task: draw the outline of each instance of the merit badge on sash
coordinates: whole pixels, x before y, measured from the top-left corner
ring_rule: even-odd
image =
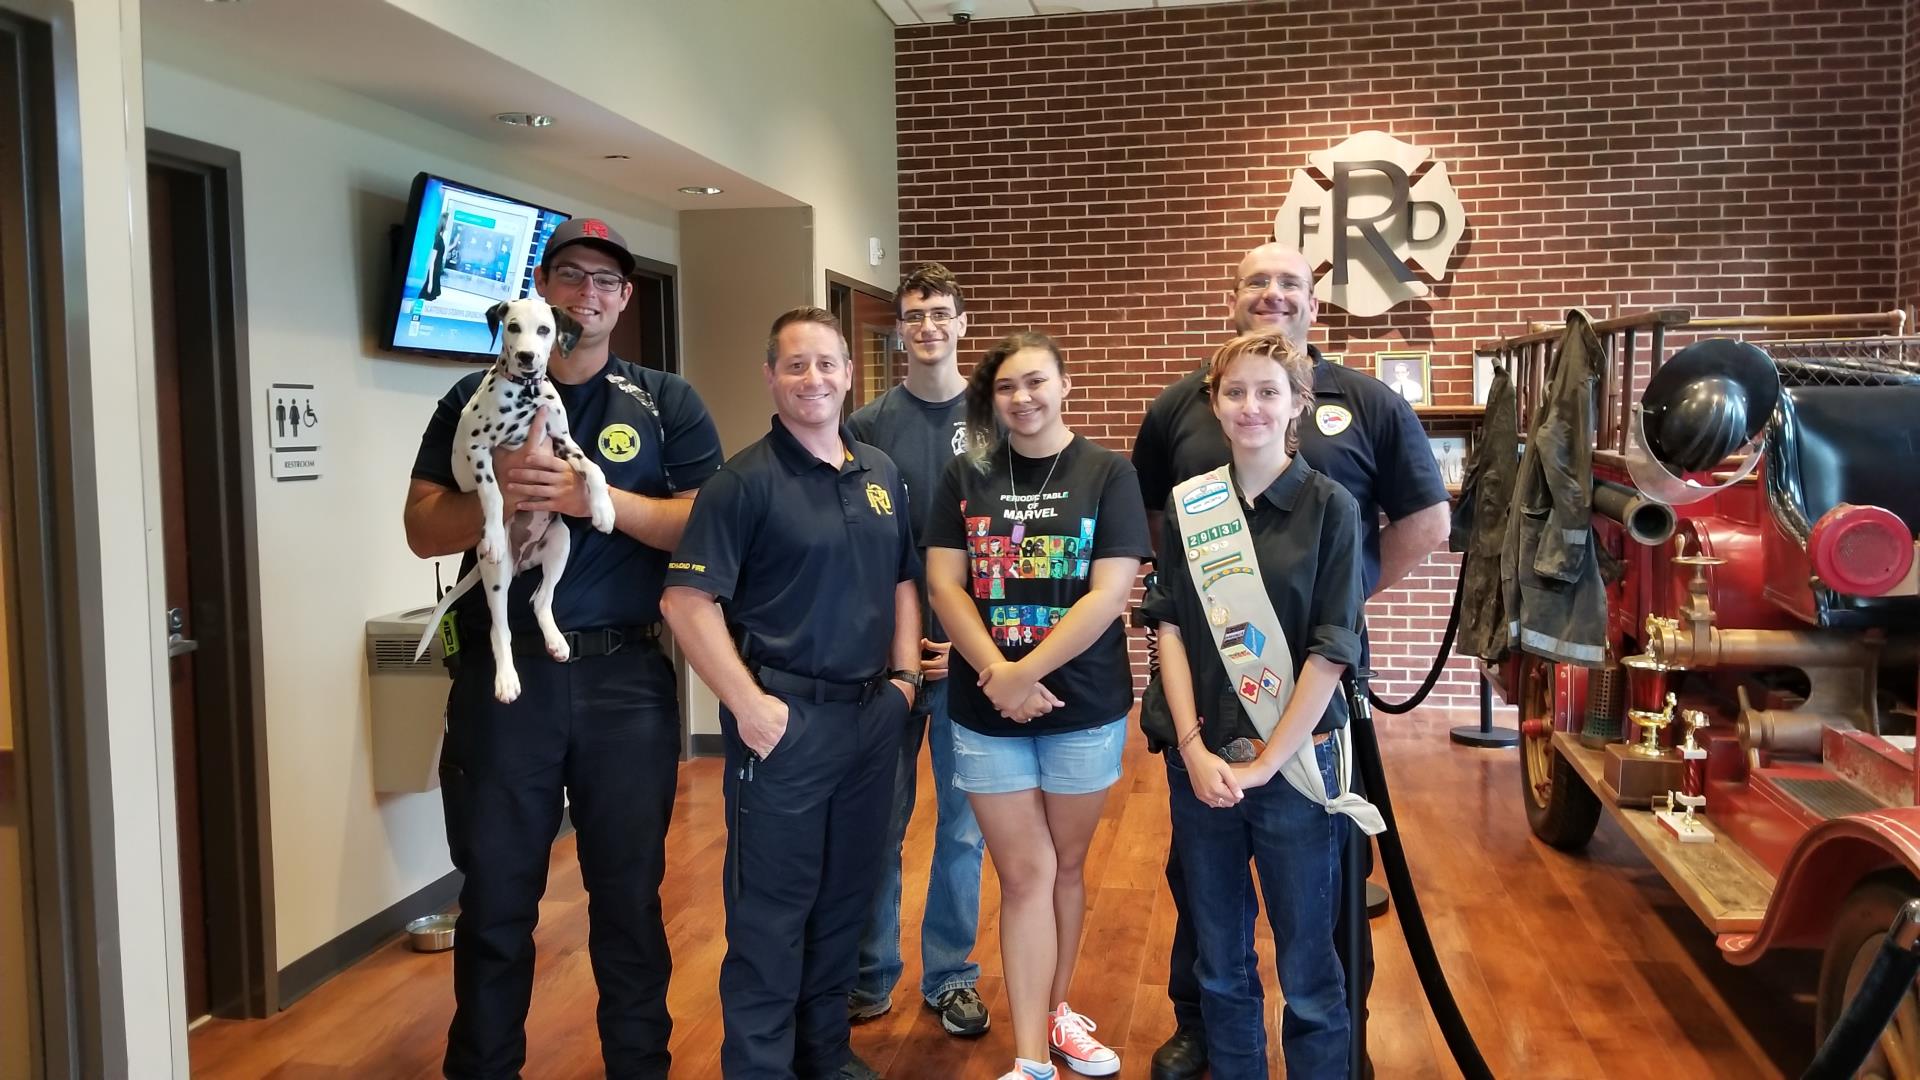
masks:
[[[1221,643],[1221,654],[1231,662],[1238,664],[1251,663],[1259,657],[1265,645],[1265,635],[1250,623],[1240,623],[1227,629]]]
[[[1271,696],[1277,697],[1282,686],[1282,680],[1270,667],[1262,670],[1259,682],[1262,690]]]
[[[1240,681],[1238,689],[1239,695],[1249,702],[1257,702],[1261,689],[1260,683],[1250,676],[1242,675]]]

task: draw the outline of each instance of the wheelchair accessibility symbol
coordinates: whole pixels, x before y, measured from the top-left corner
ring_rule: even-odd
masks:
[[[598,438],[598,445],[602,454],[607,460],[618,463],[632,460],[639,452],[639,440],[637,431],[631,426],[623,423],[616,423],[608,426],[601,431]]]

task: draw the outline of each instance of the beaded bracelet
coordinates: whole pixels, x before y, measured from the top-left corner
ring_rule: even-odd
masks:
[[[1202,724],[1196,723],[1195,727],[1188,733],[1179,740],[1176,746],[1177,750],[1184,751],[1185,746],[1196,738],[1199,737],[1202,731]]]

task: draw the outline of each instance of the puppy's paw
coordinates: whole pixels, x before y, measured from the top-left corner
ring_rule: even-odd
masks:
[[[556,662],[565,663],[570,660],[570,650],[564,636],[557,633],[545,635],[545,645],[549,654]]]
[[[521,695],[521,684],[516,671],[512,667],[502,666],[497,668],[495,682],[495,698],[503,704],[511,704]]]
[[[609,495],[602,493],[599,497],[591,500],[591,521],[594,528],[603,533],[611,533],[615,524],[615,510]]]
[[[507,553],[508,547],[506,529],[497,525],[489,525],[483,529],[483,534],[476,554],[490,563],[499,564]]]

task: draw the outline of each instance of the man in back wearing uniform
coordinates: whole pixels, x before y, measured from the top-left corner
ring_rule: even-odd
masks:
[[[580,323],[581,335],[570,353],[553,352],[548,369],[577,443],[604,471],[617,516],[611,535],[591,529],[584,480],[552,452],[541,413],[524,448],[495,454],[508,518],[519,509],[555,511],[571,534],[571,555],[551,606],[573,652],[567,664],[550,659],[528,603],[539,573],[519,574],[509,590],[509,613],[522,694],[512,705],[495,701],[485,598],[474,590],[453,606],[453,672],[440,774],[451,858],[464,875],[454,955],[455,1008],[443,1071],[449,1078],[516,1077],[526,1058],[525,1022],[534,976],[533,932],[565,795],[577,834],[582,879],[590,895],[590,958],[599,993],[598,1028],[608,1077],[665,1078],[671,1022],[665,1003],[671,965],[659,899],[680,747],[679,714],[672,666],[656,644],[666,553],[677,544],[697,489],[721,464],[721,447],[708,412],[689,383],[611,355],[608,338],[631,296],[634,258],[618,233],[597,219],[572,219],[554,230],[534,277],[540,295]],[[483,528],[478,496],[458,490],[450,462],[458,420],[485,372],[463,377],[438,404],[415,461],[404,517],[409,546],[423,558],[467,552],[463,573]]]
[[[847,997],[856,976],[859,939],[877,887],[900,742],[920,676],[919,560],[907,516],[905,483],[887,454],[854,440],[839,418],[851,381],[847,346],[835,317],[815,307],[782,314],[771,329],[765,375],[777,410],[768,435],[731,458],[706,485],[668,568],[665,612],[691,664],[719,699],[726,746],[724,785],[729,822],[725,888],[728,947],[719,982],[724,1028],[721,1071],[730,1080],[875,1076],[850,1055]]]
[[[860,948],[860,972],[848,1002],[850,1018],[863,1021],[889,1011],[901,972],[901,846],[915,805],[919,754],[923,736],[929,748],[938,814],[921,931],[922,973],[918,992],[927,1007],[937,1012],[947,1033],[975,1037],[987,1031],[991,1017],[976,988],[980,968],[968,958],[976,940],[984,840],[965,794],[953,784],[953,729],[947,706],[947,662],[950,645],[927,603],[924,579],[920,583],[923,618],[921,671],[925,687],[903,735],[885,854],[886,866]],[[958,371],[957,350],[967,325],[963,292],[951,272],[938,264],[926,264],[904,279],[894,297],[899,332],[906,345],[909,365],[905,380],[856,412],[847,422],[856,439],[884,450],[900,469],[908,488],[910,516],[916,538],[924,536],[929,506],[945,466],[968,449],[965,422],[965,377]]]
[[[1314,360],[1314,398],[1300,428],[1300,452],[1309,464],[1345,487],[1358,502],[1362,524],[1363,588],[1369,599],[1396,584],[1446,540],[1450,516],[1448,499],[1420,423],[1407,402],[1374,377],[1326,360],[1306,339],[1317,312],[1312,267],[1299,251],[1271,242],[1252,249],[1239,264],[1227,302],[1236,334],[1280,328]],[[1166,388],[1147,409],[1132,451],[1156,544],[1167,499],[1175,484],[1227,463],[1231,453],[1207,397],[1202,366]],[[1188,895],[1176,847],[1169,851],[1166,873],[1177,914],[1167,990],[1175,1011],[1176,1032],[1153,1056],[1153,1080],[1191,1080],[1206,1069],[1205,1021],[1201,1014],[1192,924],[1186,913]],[[1142,698],[1141,723],[1152,747],[1162,751],[1173,744],[1172,722],[1157,675]],[[1346,917],[1343,903],[1334,935],[1346,972],[1370,987],[1372,975],[1370,928],[1362,928],[1363,956],[1346,956]],[[1259,971],[1251,949],[1254,900],[1247,896],[1248,972]],[[1368,843],[1366,837],[1352,830],[1348,842]],[[1375,524],[1383,514],[1389,521],[1384,529]]]

